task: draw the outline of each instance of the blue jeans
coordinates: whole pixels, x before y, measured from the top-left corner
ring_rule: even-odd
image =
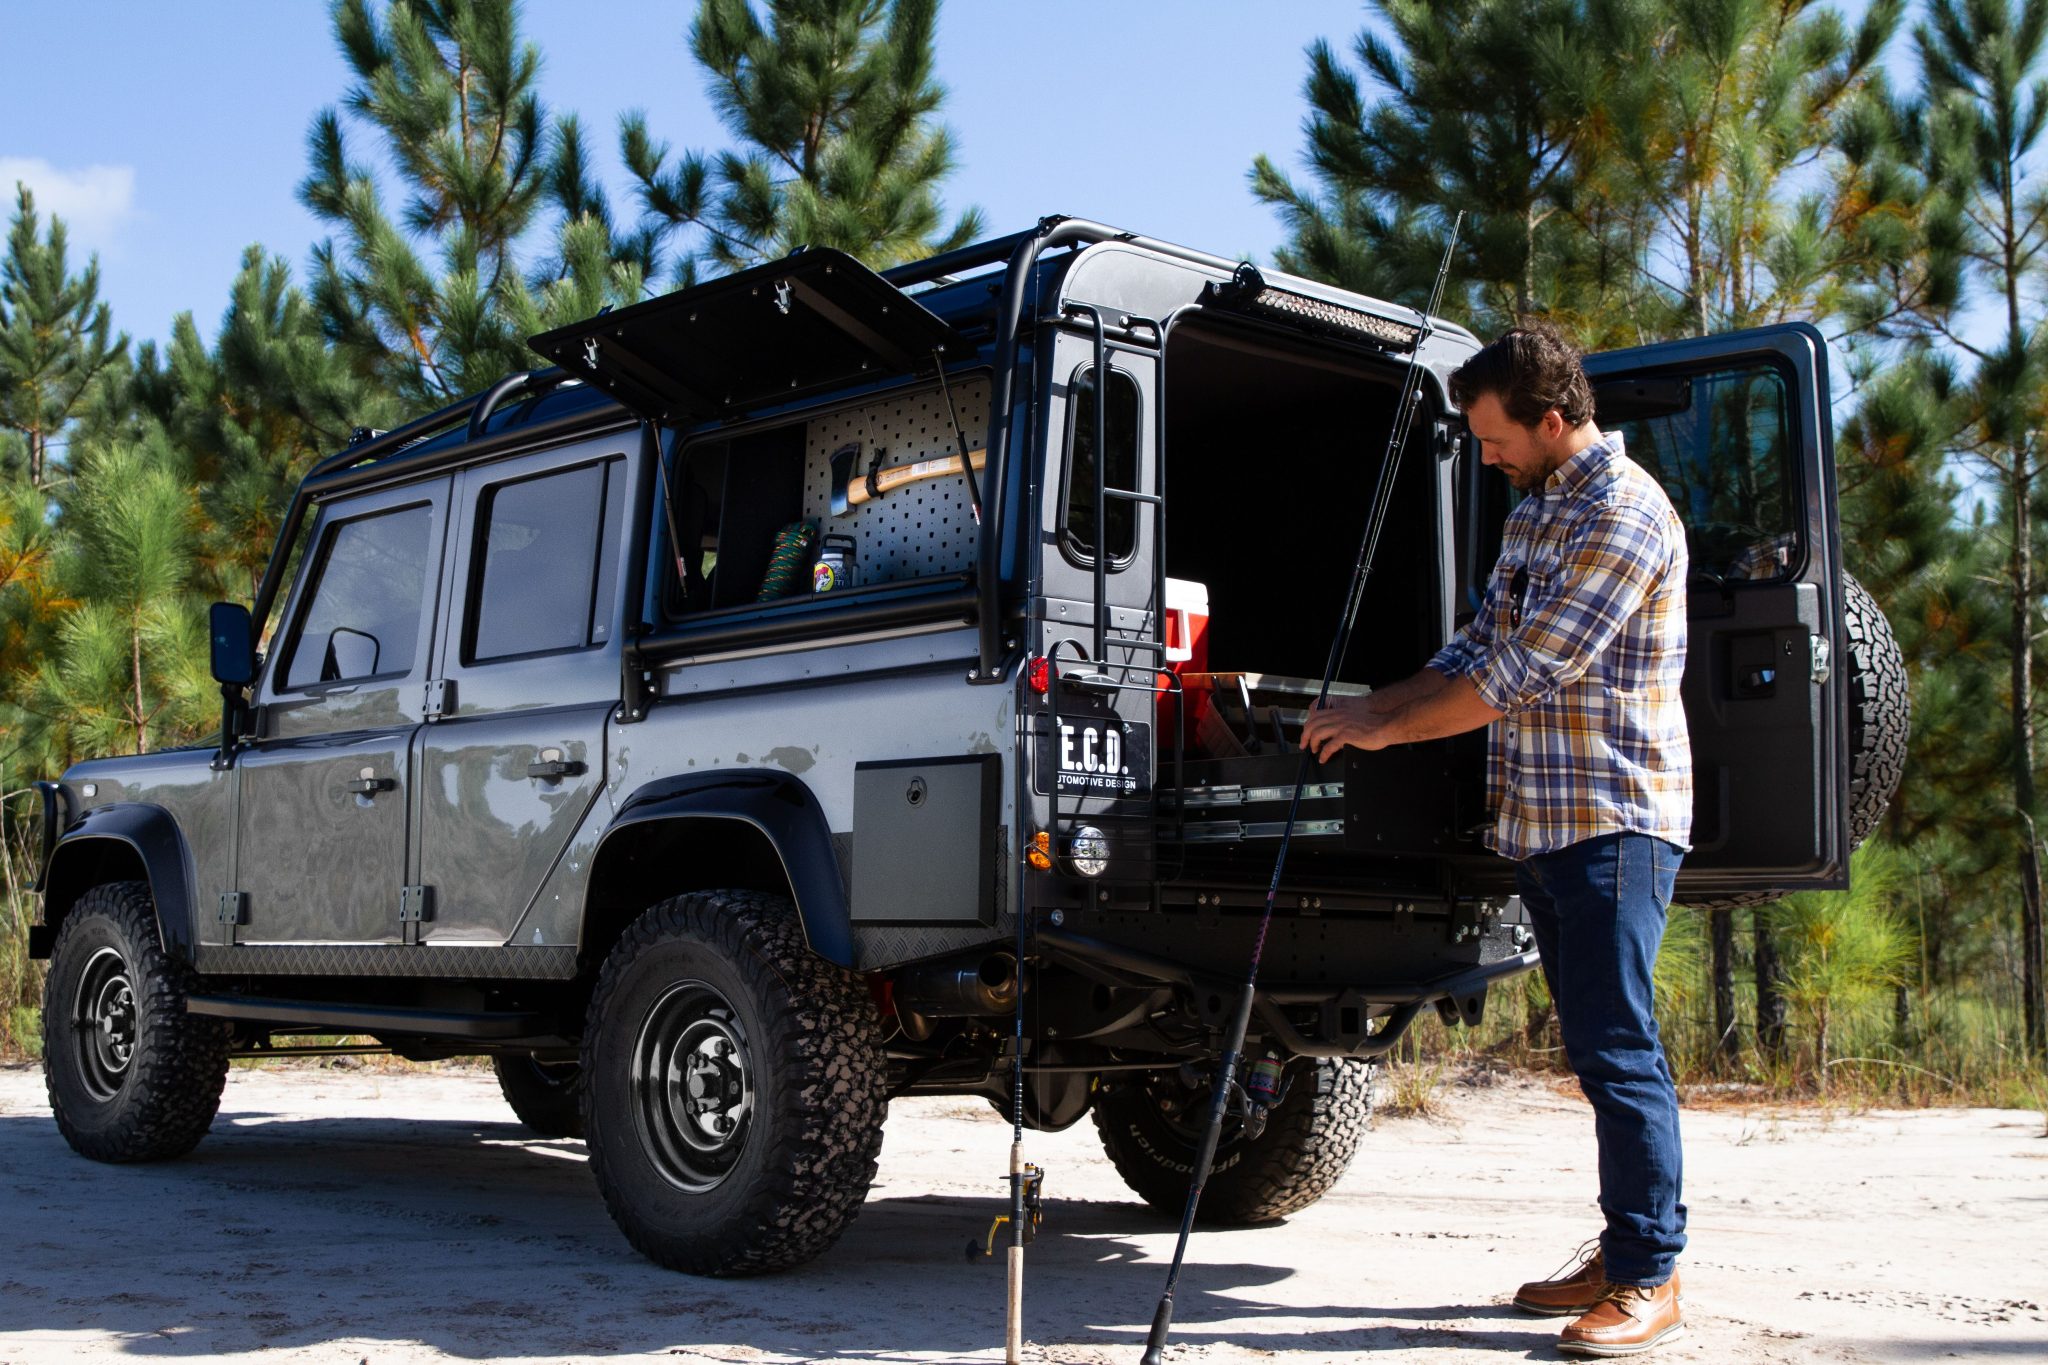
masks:
[[[1540,951],[1543,970],[1558,1014],[1566,1056],[1595,1112],[1601,1208],[1607,1221],[1601,1240],[1606,1278],[1620,1284],[1657,1285],[1669,1279],[1685,1241],[1686,1209],[1680,1198],[1682,1163],[1677,1095],[1653,1013],[1653,971],[1682,851],[1659,838],[1632,832],[1599,836],[1517,863],[1518,887]]]

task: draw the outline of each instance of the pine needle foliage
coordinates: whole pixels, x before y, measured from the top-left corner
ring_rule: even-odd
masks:
[[[643,114],[630,112],[621,122],[621,153],[640,190],[644,230],[672,253],[671,280],[680,287],[707,271],[721,274],[785,255],[799,246],[837,247],[877,269],[965,245],[984,231],[980,212],[970,208],[947,227],[937,185],[956,167],[951,134],[937,119],[946,92],[934,75],[938,0],[701,0],[689,32],[690,50],[710,79],[712,100],[734,147],[714,154],[690,151],[677,155],[649,133]]]
[[[587,317],[604,304],[636,301],[643,286],[638,263],[615,256],[608,215],[580,167],[581,139],[573,123],[550,133],[538,91],[539,49],[520,39],[513,0],[393,0],[378,13],[369,0],[338,0],[331,12],[338,44],[356,78],[338,109],[322,111],[308,135],[309,173],[299,188],[302,202],[340,234],[315,248],[312,293],[326,336],[358,373],[388,388],[411,415],[480,389],[531,362],[524,338],[550,326]],[[574,209],[554,227],[553,255],[528,278],[522,271],[520,247],[538,227],[552,191]],[[393,212],[370,165],[350,155],[351,126],[375,139],[399,179],[400,203]]]
[[[0,429],[17,433],[15,458],[0,460],[0,473],[12,473],[18,459],[21,475],[37,486],[49,481],[55,449],[94,387],[119,373],[129,338],[112,330],[110,308],[98,299],[99,271],[96,255],[78,275],[71,272],[68,260],[68,233],[62,221],[52,218],[46,232],[41,233],[33,193],[17,184],[4,259],[0,259]]]
[[[1898,910],[1899,896],[1911,872],[1901,853],[1885,844],[1873,843],[1859,849],[1852,859],[1850,891],[1810,892],[1787,896],[1769,911],[1785,964],[1784,995],[1803,1020],[1812,1053],[1813,1073],[1824,1090],[1828,1082],[1831,1036],[1839,1019],[1867,1008],[1906,980],[1913,947]]]

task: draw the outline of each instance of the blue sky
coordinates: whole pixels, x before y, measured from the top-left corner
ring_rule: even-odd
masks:
[[[0,187],[23,179],[71,225],[75,261],[96,250],[116,326],[138,339],[166,337],[175,312],[190,310],[211,337],[245,245],[259,243],[304,274],[308,248],[325,233],[294,194],[305,169],[304,136],[317,110],[337,102],[349,79],[322,5],[306,0],[198,0],[188,5],[12,0],[0,22],[8,73],[0,83]],[[949,209],[979,204],[992,234],[1022,228],[1049,211],[1083,215],[1227,254],[1266,258],[1282,237],[1276,220],[1245,189],[1250,161],[1261,150],[1294,167],[1299,157],[1305,46],[1320,35],[1346,46],[1365,21],[1359,0],[1293,0],[1254,7],[1222,0],[952,0],[943,10],[937,61],[962,167],[945,189]],[[653,133],[679,147],[717,147],[724,142],[683,37],[694,5],[684,0],[527,0],[524,29],[545,53],[540,92],[552,111],[579,113],[619,206],[629,205],[617,158],[616,119],[625,108],[645,108]]]

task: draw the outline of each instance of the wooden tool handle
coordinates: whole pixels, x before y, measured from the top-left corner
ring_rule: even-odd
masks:
[[[873,479],[877,492],[886,493],[895,488],[915,482],[963,473],[962,458],[956,454],[882,469]],[[867,479],[856,477],[849,482],[846,499],[849,508],[861,505],[870,500],[869,485]],[[981,471],[986,465],[986,449],[971,451],[968,458],[974,471]]]

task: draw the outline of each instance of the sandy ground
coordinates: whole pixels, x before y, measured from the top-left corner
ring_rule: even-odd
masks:
[[[235,1073],[211,1136],[190,1159],[149,1167],[97,1166],[70,1153],[49,1118],[37,1070],[0,1068],[0,1362],[150,1359],[384,1363],[449,1360],[736,1362],[1000,1360],[1003,1284],[1000,1264],[968,1264],[962,1250],[1001,1208],[1009,1129],[981,1105],[920,1099],[894,1105],[877,1188],[838,1248],[800,1271],[761,1281],[694,1281],[642,1262],[615,1231],[595,1194],[580,1143],[526,1139],[483,1072],[412,1074],[306,1068]],[[1684,1264],[1691,1333],[1657,1358],[1713,1362],[2048,1359],[2048,1146],[2040,1114],[1975,1110],[1845,1115],[1694,1110],[1685,1116],[1693,1247]],[[1505,1301],[1517,1281],[1546,1272],[1597,1226],[1589,1113],[1577,1099],[1525,1081],[1457,1089],[1445,1121],[1381,1120],[1334,1194],[1281,1226],[1197,1235],[1183,1279],[1172,1362],[1468,1361],[1554,1357],[1554,1324],[1518,1315]],[[1136,1362],[1171,1250],[1173,1226],[1128,1196],[1086,1124],[1029,1140],[1055,1201],[1026,1273],[1028,1359]]]

